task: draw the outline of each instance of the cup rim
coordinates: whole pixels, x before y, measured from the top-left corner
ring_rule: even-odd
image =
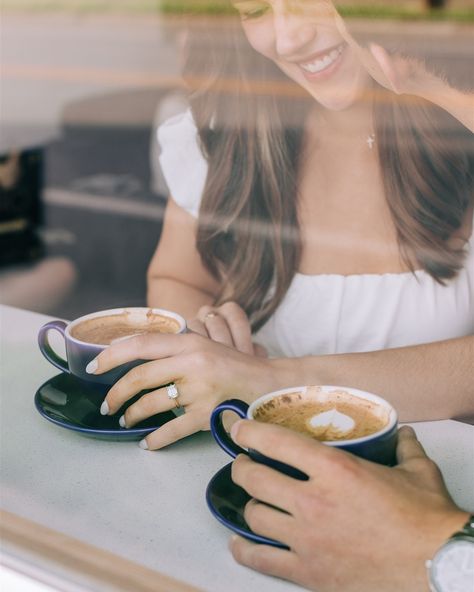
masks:
[[[90,319],[122,314],[128,311],[134,310],[139,311],[146,311],[154,314],[172,318],[178,322],[180,326],[180,330],[176,334],[181,334],[185,332],[187,328],[186,320],[182,316],[177,313],[164,309],[149,307],[124,307],[93,312],[79,317],[68,323],[65,332],[66,335],[69,340],[78,344],[106,348],[111,344],[98,344],[80,340],[71,335],[71,329],[80,323]]]
[[[263,395],[251,403],[247,411],[247,418],[253,420],[253,414],[256,408],[265,402],[273,398],[287,394],[299,392],[304,394],[310,388],[316,387],[320,389],[324,392],[329,392],[337,390],[341,391],[345,391],[355,396],[381,405],[389,410],[389,420],[387,424],[383,429],[363,437],[352,439],[332,441],[320,441],[326,445],[336,447],[354,445],[372,441],[390,432],[398,423],[398,415],[394,407],[389,402],[378,395],[352,387],[333,385],[307,385],[286,388],[271,392]]]

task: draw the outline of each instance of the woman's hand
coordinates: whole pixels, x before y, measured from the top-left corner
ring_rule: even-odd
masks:
[[[363,53],[364,63],[369,70],[369,63],[376,63],[377,67],[372,66],[376,81],[390,90],[399,95],[408,94],[425,98],[441,87],[446,84],[443,80],[434,74],[428,71],[422,61],[414,58],[405,57],[398,55],[390,55],[382,46],[375,44],[370,44],[368,52]],[[376,77],[378,72],[382,72],[383,76]]]
[[[361,62],[369,74],[378,84],[399,95],[410,95],[417,96],[434,104],[448,112],[469,130],[474,132],[474,96],[472,92],[465,92],[450,86],[443,77],[429,71],[421,60],[396,54],[392,55],[379,45],[373,43],[367,48],[362,47],[353,37],[348,30],[342,17],[336,11],[335,18],[338,29],[342,37],[358,56]]]
[[[250,323],[244,310],[236,302],[227,302],[218,307],[204,306],[200,308],[196,319],[191,320],[187,325],[190,329],[217,342],[234,348],[243,353],[256,356],[266,357],[266,351],[262,346],[253,343]]]
[[[379,45],[371,43],[368,48],[364,48],[356,41],[347,28],[343,19],[337,13],[336,22],[341,36],[358,56],[365,69],[376,82],[387,89],[397,94],[411,94],[425,98],[432,88],[436,88],[445,83],[441,79],[428,71],[420,60],[399,55],[391,55]]]
[[[135,360],[147,361],[132,369],[110,389],[101,407],[101,413],[105,415],[115,415],[124,404],[141,391],[155,389],[144,395],[128,408],[120,420],[121,426],[129,428],[155,414],[174,409],[176,405],[175,400],[168,397],[166,385],[174,382],[178,391],[178,402],[185,412],[156,430],[140,443],[142,448],[155,449],[161,448],[197,431],[209,429],[209,420],[212,409],[223,400],[236,397],[250,402],[262,394],[282,387],[277,381],[278,372],[273,368],[272,361],[243,353],[194,333],[181,335],[163,334],[152,334],[133,337],[110,346],[96,358],[97,368],[93,374],[101,374],[121,364]]]

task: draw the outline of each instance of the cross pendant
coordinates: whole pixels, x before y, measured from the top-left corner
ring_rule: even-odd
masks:
[[[372,150],[375,142],[375,134],[371,134],[367,139],[367,143],[370,149]]]

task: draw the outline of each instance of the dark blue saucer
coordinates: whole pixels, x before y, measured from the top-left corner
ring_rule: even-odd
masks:
[[[115,416],[101,416],[99,409],[110,387],[83,381],[69,374],[62,373],[45,382],[37,391],[35,395],[35,406],[39,413],[47,420],[61,427],[75,431],[89,437],[106,440],[128,441],[139,440],[176,417],[171,411],[158,414],[129,429],[119,427],[119,419],[127,407],[137,400],[142,393],[130,400]]]
[[[244,508],[251,498],[246,492],[232,481],[231,474],[231,462],[217,472],[211,480],[206,490],[206,499],[209,509],[216,519],[232,531],[245,538],[256,543],[268,545],[284,549],[288,549],[288,547],[279,542],[257,534],[250,530],[244,518]]]

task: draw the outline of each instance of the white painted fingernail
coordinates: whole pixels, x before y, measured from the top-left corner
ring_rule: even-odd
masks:
[[[86,367],[86,373],[90,374],[94,374],[98,367],[98,363],[97,358],[94,358]]]
[[[139,447],[144,450],[148,450],[148,445],[145,439],[144,439],[139,442]]]
[[[124,415],[122,415],[119,420],[119,425],[123,428],[127,428],[126,423]]]
[[[108,404],[106,400],[104,400],[100,408],[100,412],[102,416],[108,415],[110,410]]]

